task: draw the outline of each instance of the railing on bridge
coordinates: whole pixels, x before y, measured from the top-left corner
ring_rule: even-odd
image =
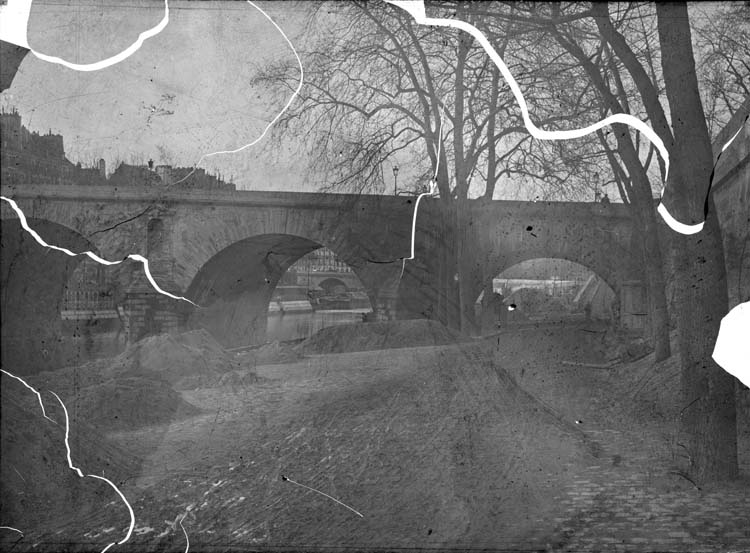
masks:
[[[99,318],[117,318],[117,314],[115,302],[112,296],[102,294],[98,291],[94,290],[85,290],[67,289],[64,294],[61,306],[61,314],[64,319]]]

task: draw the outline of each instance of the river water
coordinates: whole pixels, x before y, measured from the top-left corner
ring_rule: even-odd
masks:
[[[270,342],[300,339],[308,338],[323,328],[336,325],[363,322],[363,315],[370,310],[320,310],[315,312],[303,313],[268,313],[268,319],[266,340]]]

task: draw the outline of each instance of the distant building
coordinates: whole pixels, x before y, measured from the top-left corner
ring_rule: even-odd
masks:
[[[161,186],[162,182],[158,174],[154,171],[145,166],[133,165],[124,163],[120,163],[110,177],[107,184],[120,188],[124,187],[143,186]]]
[[[320,248],[308,254],[302,258],[294,265],[294,269],[301,273],[309,271],[316,272],[331,272],[348,273],[352,272],[351,267],[339,259],[332,251],[327,248]]]
[[[28,131],[22,123],[20,114],[15,110],[0,113],[0,127],[2,139],[1,157],[2,171],[0,175],[3,185],[32,184],[84,185],[97,186],[108,185],[117,187],[140,186],[174,186],[181,189],[222,190],[235,191],[235,184],[225,182],[221,177],[207,174],[205,170],[161,165],[155,167],[150,159],[148,166],[143,166],[120,163],[107,180],[105,160],[100,159],[91,167],[82,167],[80,163],[74,164],[66,158],[62,135],[50,133],[46,135]]]
[[[174,168],[169,165],[160,165],[154,166],[151,160],[148,166],[138,166],[121,163],[109,179],[109,185],[121,187],[130,186],[168,186],[184,190],[188,189],[236,191],[235,184],[225,182],[219,177],[208,174],[201,168],[196,169],[180,167]]]
[[[22,184],[26,183],[71,185],[75,183],[79,172],[76,166],[65,157],[63,136],[50,133],[43,135],[29,131],[21,124],[21,117],[16,110],[0,113],[0,131],[2,148],[0,150],[1,176],[3,184]]]
[[[184,189],[219,190],[233,191],[236,190],[235,184],[226,182],[218,176],[207,174],[205,170],[201,168],[191,168],[179,167],[173,168],[168,165],[161,165],[154,168],[164,184],[171,185]]]

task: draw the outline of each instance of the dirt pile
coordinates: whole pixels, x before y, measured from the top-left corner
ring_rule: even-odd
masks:
[[[22,529],[26,543],[32,543],[36,533],[48,531],[53,524],[64,527],[67,520],[72,528],[80,528],[87,517],[113,501],[119,501],[114,491],[105,483],[89,478],[82,479],[68,467],[66,458],[64,413],[54,396],[46,392],[42,393],[47,416],[55,422],[44,418],[36,396],[19,382],[2,374],[2,408],[0,426],[1,446],[0,511],[4,525]],[[139,468],[139,461],[128,452],[117,447],[89,425],[82,421],[75,423],[71,421],[69,441],[73,465],[80,468],[85,474],[103,474],[117,485],[136,474]],[[121,519],[122,513],[116,510],[120,505],[113,505],[113,513]]]
[[[126,374],[109,377],[105,372],[108,368],[104,361],[75,368],[69,368],[37,375],[29,380],[37,389],[53,390],[65,402],[71,421],[71,425],[90,424],[102,431],[132,429],[147,425],[164,423],[180,418],[196,414],[200,411],[181,398],[180,393],[172,388],[168,382],[152,374]]]
[[[339,325],[325,328],[295,347],[295,351],[305,354],[315,354],[338,353],[423,346],[445,345],[465,342],[469,339],[457,332],[449,329],[438,322],[424,319],[408,320]]]
[[[96,425],[107,430],[125,430],[148,425],[165,423],[200,413],[199,409],[183,400],[180,394],[169,386],[166,381],[139,377],[114,378],[106,382],[83,389],[75,404],[77,412],[86,420],[96,421]]]
[[[72,422],[89,421],[98,428],[106,431],[138,428],[145,425],[158,424],[196,414],[200,411],[184,400],[178,390],[220,385],[223,377],[240,367],[240,363],[233,359],[204,329],[176,335],[162,335],[150,337],[138,342],[113,359],[98,360],[78,367],[70,367],[56,371],[41,373],[30,380],[38,388],[55,390],[69,407]],[[243,382],[252,382],[252,378],[245,375]]]
[[[115,358],[108,368],[108,374],[112,376],[153,375],[165,380],[176,389],[193,389],[197,387],[209,386],[219,381],[224,373],[237,368],[237,364],[232,358],[212,336],[204,330],[200,329],[176,335],[164,334],[145,338],[126,349],[122,354]]]
[[[628,362],[640,359],[653,352],[653,348],[649,344],[643,337],[637,333],[614,327],[610,327],[605,334],[603,342],[607,352],[607,358],[612,361],[617,361]]]
[[[260,365],[287,363],[295,362],[300,359],[300,354],[290,345],[275,341],[247,351],[237,354],[237,360],[243,368],[251,368]]]
[[[624,362],[615,366],[610,375],[623,401],[637,402],[640,407],[639,412],[648,419],[665,418],[672,421],[680,409],[681,400],[680,387],[680,374],[681,370],[676,340],[676,333],[672,331],[670,338],[672,349],[672,357],[656,363],[654,353],[647,353],[631,362],[626,355],[621,357]]]

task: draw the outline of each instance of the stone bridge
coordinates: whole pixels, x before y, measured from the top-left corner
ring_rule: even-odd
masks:
[[[29,223],[47,242],[77,251],[91,250],[109,260],[118,260],[133,252],[146,256],[160,287],[194,301],[200,308],[155,293],[145,280],[141,266],[133,261],[101,270],[118,302],[130,316],[133,334],[204,326],[227,346],[243,345],[265,332],[267,304],[283,273],[304,254],[324,245],[350,266],[365,288],[377,318],[430,317],[442,293],[437,281],[439,255],[446,232],[439,199],[422,200],[416,228],[415,260],[407,261],[402,275],[402,258],[410,255],[414,198],[391,196],[266,192],[177,191],[133,188],[27,185],[2,188],[2,194],[15,200],[26,215]],[[641,256],[625,206],[615,204],[495,201],[487,203],[470,202],[471,266],[462,268],[476,298],[488,278],[521,261],[539,257],[562,258],[588,266],[620,294],[624,283],[641,280]],[[36,342],[54,340],[54,332],[41,330],[59,317],[61,296],[72,283],[71,275],[83,257],[74,258],[40,247],[24,232],[8,202],[2,202],[3,330]]]

